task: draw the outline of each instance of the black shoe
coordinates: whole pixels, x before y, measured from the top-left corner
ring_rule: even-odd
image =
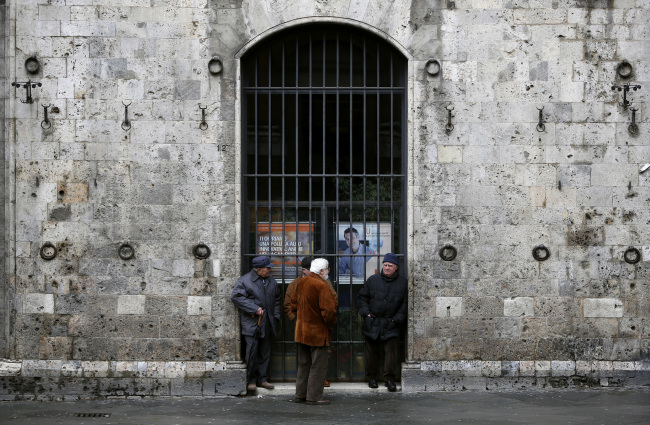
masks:
[[[321,399],[320,400],[312,401],[306,401],[305,404],[308,405],[329,405],[330,403],[330,401],[329,400]]]
[[[378,388],[378,385],[376,380],[374,379],[370,379],[368,383],[369,388]]]
[[[385,385],[388,389],[389,392],[395,392],[397,388],[395,383],[391,380],[387,380],[385,384]]]
[[[290,402],[297,403],[304,403],[306,402],[306,398],[304,398],[294,397],[294,398],[289,400]]]

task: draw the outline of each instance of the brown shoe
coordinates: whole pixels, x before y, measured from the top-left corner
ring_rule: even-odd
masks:
[[[324,383],[324,387],[330,387],[330,381],[326,380]]]
[[[274,389],[274,385],[270,384],[270,383],[266,381],[259,384],[259,386],[268,390]]]
[[[249,383],[247,386],[247,391],[256,391],[257,389],[257,388],[256,384],[252,383]]]
[[[309,405],[329,405],[330,403],[330,401],[329,400],[321,399],[320,400],[314,401],[306,401],[306,404]]]

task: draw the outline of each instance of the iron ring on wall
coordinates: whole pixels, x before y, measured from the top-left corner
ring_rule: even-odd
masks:
[[[442,260],[447,261],[451,261],[455,259],[457,255],[457,250],[454,246],[450,245],[446,245],[440,249],[439,254]]]
[[[211,251],[209,247],[205,244],[201,243],[195,246],[193,250],[193,255],[194,253],[195,258],[202,260],[206,259],[211,255]]]
[[[550,256],[550,252],[548,248],[547,248],[543,245],[539,245],[535,247],[534,246],[532,253],[535,260],[540,261],[546,261]]]
[[[45,242],[41,247],[39,252],[42,259],[49,261],[53,259],[57,256],[57,250],[55,246],[50,242]]]
[[[630,264],[634,264],[638,263],[641,259],[641,255],[640,251],[636,248],[632,247],[630,247],[625,251],[624,255],[624,259],[626,263]]]
[[[135,254],[135,250],[131,244],[127,243],[123,243],[118,249],[118,254],[121,259],[125,260],[129,260],[133,258]]]

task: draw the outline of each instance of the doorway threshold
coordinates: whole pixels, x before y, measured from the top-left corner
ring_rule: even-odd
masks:
[[[367,382],[332,382],[330,387],[324,387],[324,394],[333,393],[359,393],[388,392],[383,381],[378,381],[379,387],[380,388],[374,389],[369,388]],[[259,387],[256,391],[247,393],[250,395],[268,396],[277,395],[293,395],[295,392],[295,383],[289,382],[283,382],[281,383],[272,383],[276,387],[272,390],[269,390]],[[397,382],[397,392],[401,391],[401,383]]]

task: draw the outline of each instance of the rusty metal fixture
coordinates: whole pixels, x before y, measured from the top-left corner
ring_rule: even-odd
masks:
[[[43,129],[47,129],[51,128],[51,123],[48,118],[48,114],[47,109],[52,105],[42,105],[44,109],[44,118],[42,122],[41,121],[41,126]]]
[[[205,118],[206,116],[206,112],[207,106],[205,107],[201,107],[201,105],[199,102],[199,109],[201,109],[202,115],[202,119],[199,125],[199,128],[204,131],[208,128],[208,125]]]
[[[636,135],[638,132],[638,126],[636,123],[636,113],[638,110],[638,108],[629,108],[632,113],[632,117],[631,122],[628,127],[628,132],[632,135]]]
[[[118,249],[118,255],[121,259],[125,260],[129,260],[133,258],[135,254],[135,250],[131,244],[127,242],[128,243],[123,243]]]
[[[193,252],[195,258],[202,260],[207,259],[211,254],[211,250],[206,244],[200,243],[194,247]]]
[[[543,121],[543,113],[544,107],[540,108],[537,108],[539,111],[538,123],[536,127],[536,130],[539,132],[544,132],[545,130],[545,125]]]
[[[49,261],[53,259],[57,256],[57,248],[50,242],[45,242],[41,247],[39,252],[42,259]]]
[[[447,134],[451,133],[454,129],[454,125],[452,123],[452,116],[453,118],[452,112],[454,109],[454,107],[450,105],[446,108],[448,112],[448,119],[447,123],[445,127],[445,130]]]
[[[451,261],[455,259],[457,255],[457,250],[454,246],[450,245],[446,245],[440,249],[439,254],[440,258],[445,261]]]
[[[534,247],[532,251],[533,256],[535,260],[540,261],[546,261],[550,256],[550,250],[546,247],[543,245],[539,245],[535,247]]]
[[[630,107],[631,103],[627,98],[627,93],[631,90],[635,91],[641,88],[641,86],[639,85],[634,85],[626,84],[621,86],[617,85],[612,85],[612,90],[618,90],[619,92],[623,91],[623,103],[619,104],[621,106],[626,110],[629,105]]]
[[[20,99],[21,103],[28,103],[30,104],[35,102],[32,97],[31,88],[41,87],[43,83],[37,82],[32,82],[30,78],[27,82],[12,82],[11,85],[17,88],[26,88],[26,100]]]
[[[34,56],[30,56],[32,57],[27,58],[24,64],[26,71],[31,74],[34,74],[38,72],[40,68],[40,63],[36,57]]]
[[[223,66],[222,62],[219,56],[213,56],[213,57],[208,63],[208,69],[210,73],[214,75],[217,75],[222,72]]]
[[[634,264],[638,263],[641,259],[641,254],[639,250],[637,248],[633,247],[628,247],[623,256],[626,263],[630,264]]]
[[[429,75],[433,76],[437,76],[440,72],[441,68],[440,62],[434,59],[430,59],[426,62],[425,67],[426,71]]]
[[[624,79],[630,78],[632,76],[633,68],[631,64],[625,60],[623,60],[617,67],[616,73],[617,71],[618,76]]]
[[[128,118],[128,107],[131,105],[132,101],[131,101],[127,104],[123,103],[125,102],[123,100],[122,102],[125,107],[125,116],[124,120],[121,125],[121,128],[126,131],[127,131],[131,128],[131,124]]]

